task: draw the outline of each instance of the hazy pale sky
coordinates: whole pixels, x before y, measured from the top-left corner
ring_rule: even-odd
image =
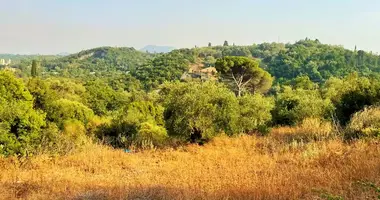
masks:
[[[266,42],[293,42],[306,37],[317,38],[323,43],[340,44],[352,50],[356,44],[359,49],[380,52],[380,0],[374,0],[0,0],[0,53],[27,53],[56,54],[62,52],[74,53],[86,49],[102,46],[130,46],[138,49],[149,44],[182,47],[205,46],[211,41],[213,45],[220,44],[225,40],[239,45]]]

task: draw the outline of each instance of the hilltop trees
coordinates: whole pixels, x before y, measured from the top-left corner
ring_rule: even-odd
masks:
[[[270,89],[273,80],[270,74],[264,70],[259,67],[259,61],[245,57],[232,57],[228,56],[217,60],[215,65],[222,78],[228,82],[236,93],[237,96],[241,96],[243,92],[247,92],[256,93],[256,92],[263,93]]]

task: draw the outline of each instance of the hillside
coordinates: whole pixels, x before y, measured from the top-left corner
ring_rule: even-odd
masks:
[[[118,71],[125,72],[130,71],[136,68],[136,67],[145,63],[153,57],[153,55],[135,50],[134,48],[120,47],[122,48],[110,47],[101,47],[83,51],[60,58],[46,63],[44,66],[47,72],[56,72],[60,73],[64,70],[71,74],[75,75],[79,75],[81,73],[85,73],[87,74],[91,72],[95,73],[100,72],[111,72]]]
[[[216,60],[225,56],[241,56],[255,58],[261,60],[260,66],[275,77],[275,82],[280,83],[288,82],[297,77],[307,75],[312,81],[320,84],[332,77],[343,77],[353,72],[357,72],[363,76],[375,78],[379,78],[380,68],[378,62],[380,58],[378,55],[360,50],[349,50],[339,46],[330,45],[324,44],[317,40],[304,39],[293,44],[271,43],[256,44],[245,46],[217,46],[175,50],[168,53],[152,54],[125,47],[120,48],[108,47],[103,47],[87,50],[51,61],[47,62],[44,65],[46,71],[60,74],[64,72],[75,76],[92,73],[105,74],[123,72],[129,72],[149,88],[155,87],[166,80],[180,80],[181,76],[191,68],[191,64],[195,64],[203,68],[214,67]]]

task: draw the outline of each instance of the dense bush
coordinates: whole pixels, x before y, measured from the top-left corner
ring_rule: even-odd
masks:
[[[149,143],[151,147],[152,146],[161,146],[166,134],[166,131],[164,127],[163,114],[163,108],[160,106],[148,101],[137,101],[131,103],[127,106],[119,111],[117,115],[112,121],[109,127],[100,134],[100,137],[104,137],[107,138],[108,142],[115,146],[126,147],[134,145],[146,148]]]
[[[334,106],[329,99],[324,99],[318,90],[306,90],[300,89],[294,90],[286,86],[283,91],[277,95],[275,102],[275,109],[272,111],[274,124],[283,125],[294,125],[298,123],[307,118],[313,118],[326,119],[331,118],[334,110]]]
[[[259,130],[268,126],[272,119],[271,111],[274,107],[274,99],[270,97],[265,97],[260,94],[253,95],[245,95],[239,98],[239,106],[240,114],[238,122],[240,132],[248,133],[257,130]]]
[[[366,106],[373,105],[380,102],[380,82],[376,80],[372,80],[364,77],[360,77],[355,73],[354,73],[343,79],[339,79],[333,78],[327,81],[324,87],[324,92],[326,97],[331,99],[334,104],[336,108],[336,113],[338,118],[340,122],[344,125],[348,122],[353,114],[361,110]]]
[[[168,138],[167,132],[165,128],[162,126],[160,126],[153,122],[145,122],[140,124],[136,136],[133,141],[133,145],[143,148],[147,148],[162,147],[165,143],[165,142]]]
[[[194,141],[197,140],[210,138],[222,132],[224,132],[230,135],[237,133],[238,107],[238,101],[234,94],[222,85],[217,83],[209,82],[201,83],[191,82],[189,83],[176,83],[166,84],[162,87],[161,92],[163,104],[165,108],[165,117],[166,125],[169,135],[179,137],[188,140],[190,139]]]
[[[84,124],[84,125],[88,123],[90,119],[94,116],[94,114],[92,110],[81,103],[78,102],[65,99],[60,99],[53,102],[52,103],[49,107],[47,111],[48,115],[48,119],[58,124],[58,126],[62,128],[66,120],[77,120]]]
[[[19,154],[24,155],[32,152],[38,146],[41,134],[40,133],[41,129],[45,126],[45,114],[33,108],[33,96],[29,93],[21,80],[16,78],[10,73],[0,71],[0,154]]]
[[[366,137],[380,137],[380,107],[376,106],[372,107],[365,108],[365,109],[354,114],[351,119],[345,131],[345,135],[346,139],[352,139]]]
[[[85,86],[86,88],[86,92],[85,99],[89,107],[93,110],[95,114],[100,115],[104,115],[111,111],[114,111],[119,109],[123,106],[127,104],[129,100],[128,94],[122,91],[116,91],[112,89],[109,85],[100,80],[91,81],[87,82]]]

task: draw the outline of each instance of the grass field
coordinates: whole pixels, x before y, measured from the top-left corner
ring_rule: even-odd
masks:
[[[349,144],[344,143],[338,139],[304,144],[300,143],[282,143],[270,137],[240,136],[235,138],[219,137],[204,146],[191,145],[177,149],[170,149],[129,153],[98,145],[86,147],[84,151],[65,156],[54,157],[41,155],[30,159],[0,158],[0,199],[7,199],[377,199],[380,194],[380,144],[378,140],[360,141]]]

